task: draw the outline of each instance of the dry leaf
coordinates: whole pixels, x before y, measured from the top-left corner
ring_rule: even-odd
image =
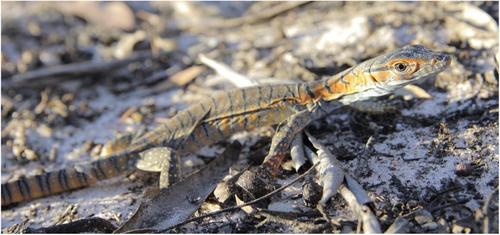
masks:
[[[183,86],[187,84],[193,80],[195,78],[202,72],[206,69],[202,66],[193,66],[188,68],[173,75],[170,79],[172,82],[179,86]]]

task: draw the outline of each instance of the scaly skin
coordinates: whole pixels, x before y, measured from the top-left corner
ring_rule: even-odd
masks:
[[[450,57],[443,53],[432,51],[421,46],[407,46],[400,49],[364,62],[334,76],[318,81],[293,84],[261,86],[219,93],[175,115],[164,124],[138,138],[133,140],[128,148],[107,158],[58,171],[35,176],[23,177],[13,182],[2,184],[2,206],[55,194],[87,186],[101,180],[116,176],[134,168],[140,157],[139,153],[152,147],[165,146],[175,150],[179,154],[197,151],[201,147],[213,144],[229,137],[237,132],[275,124],[280,124],[276,134],[273,138],[269,153],[262,165],[273,175],[281,163],[294,136],[312,121],[325,116],[342,106],[355,102],[385,95],[405,85],[443,71],[450,63]]]

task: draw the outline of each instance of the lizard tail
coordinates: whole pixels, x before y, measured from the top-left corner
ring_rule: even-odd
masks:
[[[88,186],[94,184],[98,181],[114,177],[119,175],[133,168],[137,154],[126,152],[84,164],[75,166],[52,172],[47,172],[43,174],[26,177],[24,176],[12,182],[5,183],[1,185],[1,207],[8,206],[12,204],[61,193]]]

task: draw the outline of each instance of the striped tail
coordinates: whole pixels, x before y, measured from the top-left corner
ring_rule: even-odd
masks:
[[[15,203],[27,201],[34,199],[57,194],[88,186],[94,184],[98,181],[114,177],[134,168],[136,159],[138,155],[138,151],[128,152],[117,154],[107,158],[98,160],[88,163],[71,167],[54,172],[49,172],[39,175],[23,177],[15,181],[6,183],[1,185],[1,206],[4,207]]]

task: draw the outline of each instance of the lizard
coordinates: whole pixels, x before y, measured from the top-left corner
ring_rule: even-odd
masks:
[[[389,94],[404,86],[438,74],[447,68],[451,62],[451,56],[443,52],[434,51],[420,45],[409,45],[368,60],[334,75],[318,80],[293,84],[280,84],[259,86],[220,92],[179,112],[164,123],[140,136],[131,140],[127,149],[111,154],[109,157],[77,165],[54,172],[48,172],[38,175],[21,178],[1,185],[1,207],[17,203],[56,194],[88,186],[102,180],[117,176],[132,169],[160,171],[160,188],[168,185],[167,164],[163,164],[161,159],[148,157],[140,153],[155,147],[167,147],[170,151],[167,155],[173,159],[187,153],[193,153],[201,148],[223,140],[238,132],[251,130],[260,127],[278,124],[276,132],[271,141],[271,148],[260,167],[274,177],[285,156],[294,137],[310,123],[331,113],[343,106]]]

